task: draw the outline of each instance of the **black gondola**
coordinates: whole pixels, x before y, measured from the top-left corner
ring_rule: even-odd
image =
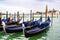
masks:
[[[40,24],[39,22],[39,25],[34,28],[28,29],[29,30],[25,29],[25,37],[28,37],[38,33],[46,29],[46,27],[47,29],[50,23],[51,22],[49,16],[48,19],[44,22]]]
[[[16,27],[12,26],[14,27],[10,26],[12,27],[5,26],[7,27],[5,28],[7,33],[10,33],[19,32],[23,30],[22,23],[19,25],[14,26]],[[32,28],[39,22],[41,22],[41,17],[40,19],[31,23],[31,27],[25,27],[26,29],[31,28]],[[26,22],[23,24],[28,24],[30,22]]]

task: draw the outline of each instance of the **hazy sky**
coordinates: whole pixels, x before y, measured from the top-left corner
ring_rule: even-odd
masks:
[[[59,8],[60,10],[60,0],[0,0],[0,11],[4,12],[8,10],[10,12],[14,12],[18,11],[25,12],[25,13],[31,11],[29,10],[38,11],[45,11],[45,7],[47,3],[49,9],[53,9],[54,8],[58,10]]]

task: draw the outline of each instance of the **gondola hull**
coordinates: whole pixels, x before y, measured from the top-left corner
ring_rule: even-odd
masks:
[[[46,27],[46,28],[39,30],[41,31],[31,33],[27,33],[25,30],[25,36],[26,38],[29,37],[33,36],[42,32],[46,30],[49,26]]]
[[[23,28],[22,27],[22,23],[21,25],[17,25],[12,27],[13,26],[9,27],[7,26],[5,29],[7,33],[10,33],[21,32]]]
[[[12,30],[6,29],[6,31],[7,33],[11,33],[22,32],[22,29]]]
[[[43,31],[44,30],[49,27],[50,21],[51,23],[49,16],[48,19],[44,22],[40,24],[34,28],[28,29],[30,30],[25,29],[25,37],[30,37],[30,36],[38,33]]]
[[[19,32],[23,31],[23,29],[22,25],[18,25],[14,27],[6,27],[5,29],[7,33],[12,33]],[[32,28],[36,28],[35,27],[35,25],[34,25],[30,27],[25,27],[26,30],[27,28],[27,30]],[[34,26],[34,27],[33,27],[33,26]]]
[[[5,29],[8,28],[13,28],[18,26],[16,25],[7,25],[6,24]],[[0,31],[3,31],[3,26],[0,26]]]

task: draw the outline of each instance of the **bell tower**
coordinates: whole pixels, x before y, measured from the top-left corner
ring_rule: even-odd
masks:
[[[48,12],[48,6],[46,5],[45,13],[47,14]]]
[[[48,10],[48,6],[46,4],[45,15],[45,21],[47,18]]]

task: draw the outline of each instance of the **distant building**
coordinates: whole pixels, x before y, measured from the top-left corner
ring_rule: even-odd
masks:
[[[33,14],[52,14],[53,12],[54,15],[57,14],[57,10],[53,9],[54,10],[48,10],[48,6],[46,4],[45,12],[42,12],[38,11]],[[60,13],[60,12],[59,11],[59,13]]]
[[[50,14],[54,13],[52,14],[56,14],[57,11],[54,9],[53,10],[49,10],[48,14],[49,13]]]

